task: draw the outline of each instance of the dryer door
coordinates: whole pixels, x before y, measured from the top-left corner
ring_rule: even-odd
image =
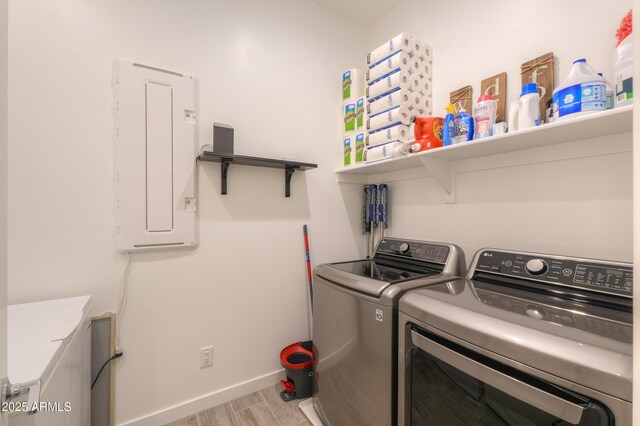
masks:
[[[473,424],[527,426],[572,425],[607,426],[615,424],[611,413],[600,403],[510,367],[442,338],[416,326],[409,332],[410,338],[409,351],[410,359],[407,388],[409,415],[405,417],[405,424],[416,425],[431,424],[457,426]]]

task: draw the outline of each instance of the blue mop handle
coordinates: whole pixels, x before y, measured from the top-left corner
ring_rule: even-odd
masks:
[[[382,225],[385,229],[388,228],[388,184],[380,184],[378,188],[378,220]]]
[[[377,227],[377,222],[378,224],[376,212],[377,200],[377,184],[369,184],[370,195],[371,194],[368,204],[369,220],[369,224],[374,226],[372,227]]]

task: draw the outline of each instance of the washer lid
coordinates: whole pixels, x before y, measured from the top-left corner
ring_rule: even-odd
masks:
[[[569,305],[556,297],[534,294],[529,291],[461,279],[408,292],[401,299],[399,305],[400,311],[414,318],[418,325],[430,326],[489,351],[537,369],[631,402],[632,374],[631,313],[600,307],[594,309],[585,305],[575,304]]]
[[[319,276],[347,288],[374,296],[378,297],[383,293],[385,289],[391,285],[406,281],[440,274],[440,271],[423,268],[410,270],[393,266],[389,264],[369,259],[356,261],[335,263],[319,266],[315,272]]]

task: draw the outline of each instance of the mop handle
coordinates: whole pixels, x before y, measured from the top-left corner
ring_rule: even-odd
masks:
[[[377,200],[377,196],[378,186],[375,184],[369,184],[370,192],[370,197],[368,201],[369,221],[369,226],[377,227],[378,223],[376,212]]]
[[[310,294],[310,298],[313,307],[313,296],[312,277],[312,273],[310,261],[310,253],[308,236],[307,225],[304,225],[303,228],[305,247],[306,261],[307,275],[309,287]]]
[[[380,193],[378,199],[379,216],[379,220],[382,224],[384,229],[388,228],[388,184],[379,184],[379,191]]]

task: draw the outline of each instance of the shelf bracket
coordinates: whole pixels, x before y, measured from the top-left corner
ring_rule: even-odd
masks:
[[[229,159],[222,159],[221,162],[221,194],[226,196],[227,192],[227,175],[229,167],[233,160]]]
[[[293,167],[287,166],[285,169],[285,197],[290,197],[290,185],[292,176],[295,171],[297,167]]]
[[[429,172],[438,182],[444,190],[448,196],[446,203],[456,203],[455,184],[455,180],[451,165],[449,161],[425,157],[420,157],[419,159],[424,166]]]

